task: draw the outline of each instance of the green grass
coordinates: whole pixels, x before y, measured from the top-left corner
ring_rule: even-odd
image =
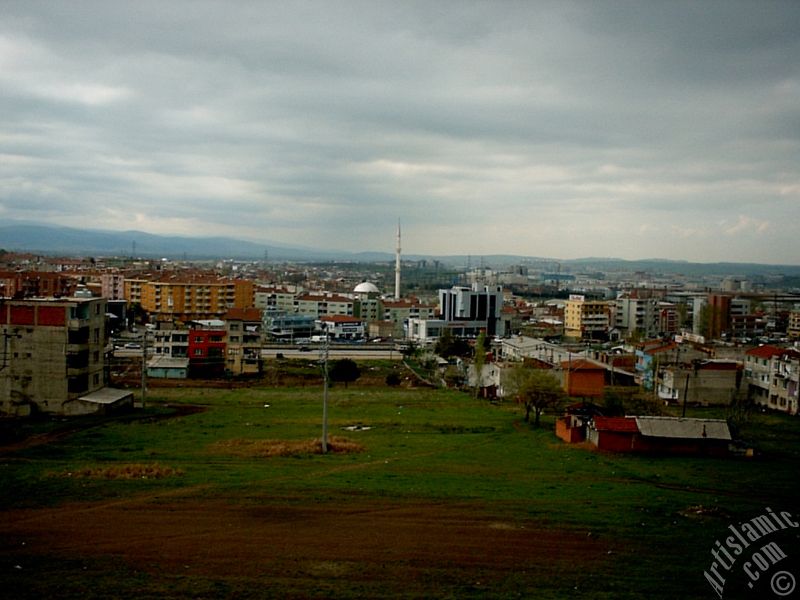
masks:
[[[702,572],[710,566],[713,541],[722,537],[728,524],[751,519],[767,507],[797,513],[800,422],[778,415],[755,415],[741,431],[763,454],[757,460],[611,455],[563,444],[552,434],[552,418],[546,418],[540,430],[521,422],[522,411],[512,405],[493,406],[459,392],[337,386],[330,391],[329,432],[364,444],[366,451],[358,454],[257,459],[214,453],[213,444],[230,439],[309,439],[321,436],[321,388],[212,390],[152,390],[148,411],[154,418],[180,403],[204,405],[207,411],[173,419],[146,418],[86,421],[92,426],[51,443],[0,456],[0,509],[37,507],[202,486],[197,493],[245,504],[265,494],[293,501],[340,502],[352,495],[436,502],[471,502],[499,518],[524,521],[604,540],[610,544],[609,566],[599,573],[577,572],[565,579],[540,582],[542,596],[565,597],[573,593],[590,597],[712,597]],[[155,463],[181,471],[181,476],[143,480],[111,480],[63,477],[64,473],[131,463]],[[98,597],[124,597],[138,589],[144,597],[160,595],[164,584],[116,565],[114,577],[102,576],[92,588]],[[244,582],[189,578],[168,580],[176,597],[246,596]],[[719,509],[721,516],[690,518],[680,512],[697,505]],[[1,563],[0,590],[10,585],[8,565]],[[87,575],[102,569],[96,560],[80,564]],[[332,589],[328,596],[358,596],[353,590]],[[492,593],[498,598],[516,587],[509,582]],[[73,571],[59,581],[87,581]],[[34,588],[47,595],[47,581],[36,581]],[[342,431],[348,425],[362,425],[369,430]],[[794,561],[800,556],[795,537]]]

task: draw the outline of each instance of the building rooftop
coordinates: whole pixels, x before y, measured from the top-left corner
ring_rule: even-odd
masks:
[[[779,355],[783,353],[785,349],[776,346],[770,345],[763,345],[746,351],[746,355],[755,357],[760,358],[768,359],[774,356]]]
[[[646,436],[655,437],[690,439],[709,439],[732,440],[731,435],[726,421],[719,419],[705,419],[651,416],[638,416],[634,418],[641,434]]]
[[[609,417],[595,416],[592,421],[594,429],[601,431],[608,431],[634,433],[638,433],[639,430],[636,421],[633,417]]]
[[[374,284],[370,282],[365,281],[360,283],[354,288],[353,293],[380,293],[379,288]]]

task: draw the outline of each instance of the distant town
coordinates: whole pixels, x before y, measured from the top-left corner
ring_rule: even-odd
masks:
[[[269,361],[288,356],[311,358],[323,345],[352,358],[386,357],[398,360],[412,351],[427,352],[438,360],[426,375],[443,385],[472,386],[486,397],[501,398],[508,392],[504,377],[521,361],[551,371],[568,395],[597,399],[612,389],[638,390],[664,403],[729,406],[736,398],[761,409],[797,414],[800,365],[800,290],[782,286],[781,277],[686,276],[648,272],[573,271],[554,262],[541,268],[523,264],[496,268],[481,261],[457,269],[434,260],[402,260],[399,233],[395,261],[368,263],[303,263],[223,260],[203,261],[125,257],[70,258],[5,252],[0,256],[0,410],[4,416],[88,414],[139,402],[150,380],[259,378]],[[480,335],[486,336],[486,359],[476,360],[474,350],[455,357],[435,353],[442,338],[462,340],[473,346]]]

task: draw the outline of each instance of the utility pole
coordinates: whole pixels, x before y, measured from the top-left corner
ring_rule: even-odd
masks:
[[[320,362],[323,374],[323,405],[322,442],[322,453],[327,455],[328,449],[328,399],[329,377],[328,369],[329,347],[329,339],[327,329],[325,332],[325,340],[320,350]]]
[[[145,409],[146,405],[147,381],[147,332],[146,328],[143,335],[142,352],[141,381],[141,397],[142,409]]]
[[[684,395],[682,411],[682,418],[685,418],[686,414],[687,401],[688,397],[688,390],[690,377],[690,373],[687,373],[685,382]]]
[[[397,231],[396,252],[395,277],[395,300],[400,300],[401,296],[400,286],[401,280],[401,231],[400,220],[398,219]]]

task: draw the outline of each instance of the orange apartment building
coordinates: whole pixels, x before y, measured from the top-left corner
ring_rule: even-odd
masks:
[[[151,279],[126,279],[124,284],[126,301],[137,302],[153,319],[161,320],[186,321],[219,318],[232,308],[244,309],[254,307],[254,283],[248,280],[225,278],[207,275],[189,276],[177,276],[172,275]]]

